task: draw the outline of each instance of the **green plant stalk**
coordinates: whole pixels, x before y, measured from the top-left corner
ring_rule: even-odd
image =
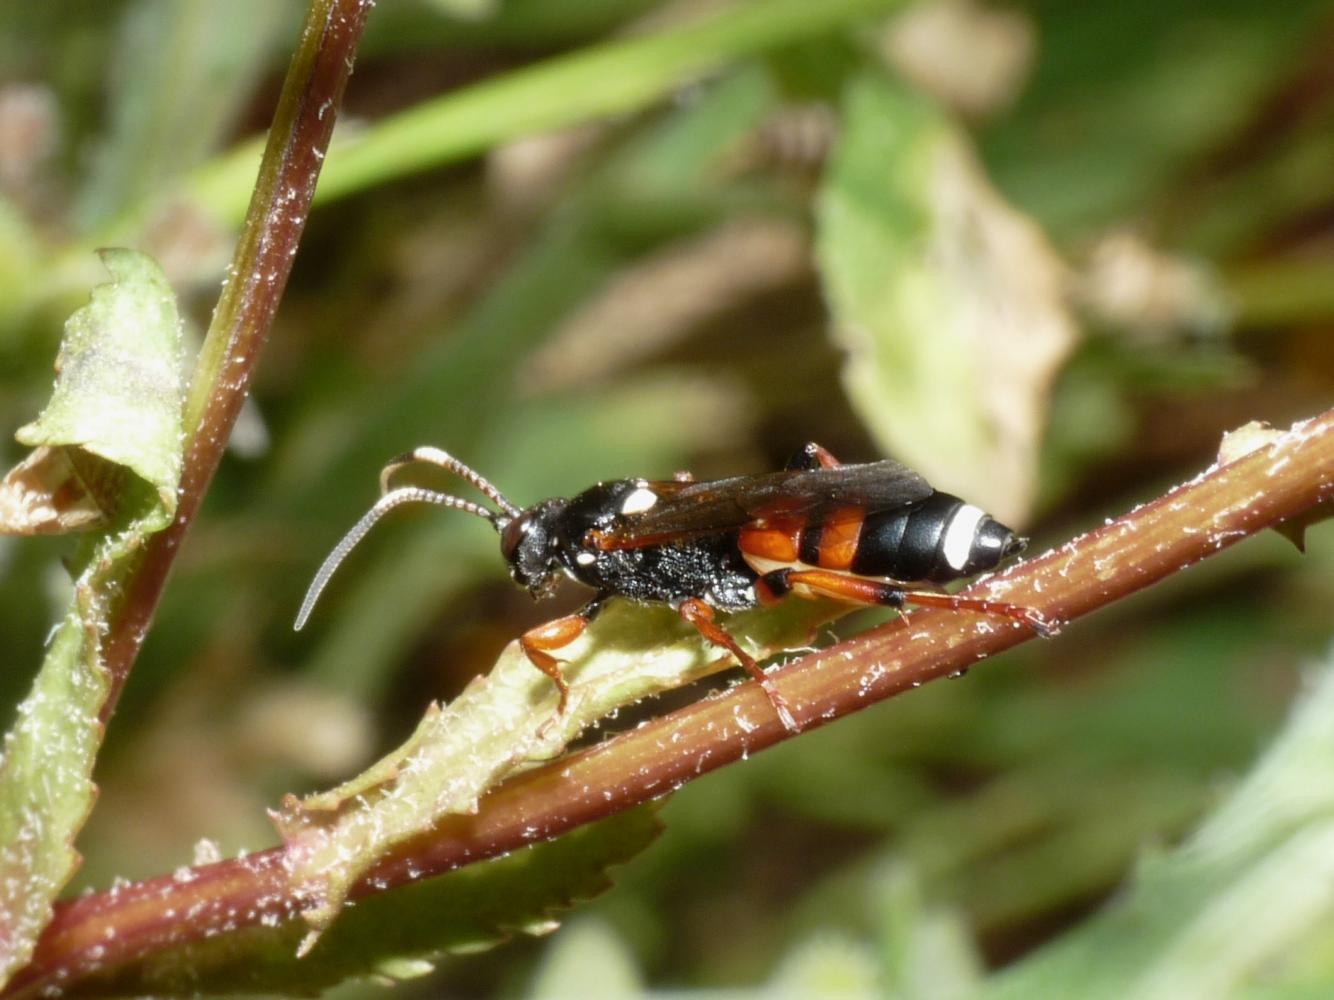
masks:
[[[251,383],[260,348],[265,341],[290,272],[355,53],[371,6],[370,0],[311,0],[303,30],[286,78],[228,280],[214,312],[186,398],[183,418],[186,440],[176,519],[166,530],[152,537],[127,585],[104,649],[111,690],[102,711],[102,723],[107,723],[148,628],[181,540],[204,496]]]
[[[381,121],[356,137],[340,143],[319,183],[316,203],[334,200],[387,181],[468,157],[522,136],[643,109],[683,85],[719,69],[732,60],[810,37],[901,5],[902,0],[765,0],[736,7],[698,23],[646,36],[622,38],[446,94]],[[188,187],[199,203],[226,223],[238,218],[251,182],[256,149],[250,144],[197,171]]]
[[[966,593],[1028,604],[1055,618],[1073,620],[1172,575],[1242,539],[1295,516],[1334,496],[1334,409],[1292,427],[1271,443],[1220,467],[1062,546],[972,586]],[[484,798],[476,815],[452,816],[372,870],[351,894],[362,897],[544,840],[669,792],[703,774],[790,737],[757,685],[748,682],[591,748],[515,777]],[[110,969],[177,945],[265,923],[298,919],[305,902],[289,889],[285,853],[278,849],[193,869],[188,878],[165,876],[61,904],[32,961],[5,996],[38,996],[44,985],[77,983],[80,976]],[[924,610],[792,663],[770,674],[803,727],[814,728],[861,708],[968,668],[982,658],[1033,638],[1028,630],[961,613]]]
[[[36,931],[45,923],[50,898],[65,884],[78,861],[70,845],[86,819],[93,793],[89,775],[97,749],[149,626],[180,542],[203,498],[250,385],[254,367],[287,280],[356,49],[371,5],[369,0],[313,0],[280,100],[249,213],[231,265],[233,280],[224,287],[181,410],[176,381],[169,386],[171,475],[140,472],[166,492],[155,516],[143,517],[93,551],[94,565],[76,581],[77,613],[67,618],[51,655],[82,668],[72,685],[66,672],[43,670],[36,695],[50,705],[56,696],[65,711],[43,732],[44,713],[37,713],[15,730],[10,765],[33,773],[34,748],[56,743],[65,749],[37,807],[20,803],[9,818],[18,817],[7,846],[30,848],[36,836],[60,846],[55,850],[8,853],[23,874],[6,883],[14,891],[4,900],[8,925],[0,929],[0,976],[25,959]],[[143,431],[147,411],[142,405],[121,431]],[[88,641],[90,629],[100,635],[100,651],[80,654],[99,645]],[[178,427],[184,442],[177,480]],[[168,327],[175,332],[174,305]],[[43,782],[25,782],[43,790]]]

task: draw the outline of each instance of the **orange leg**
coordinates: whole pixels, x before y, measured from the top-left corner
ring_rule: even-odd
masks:
[[[913,591],[906,591],[903,596],[905,602],[920,606],[972,611],[1005,617],[1029,626],[1039,637],[1050,638],[1058,628],[1034,609],[1028,607],[1007,602],[965,597],[944,593]]]
[[[549,651],[562,648],[577,639],[587,627],[601,608],[603,597],[591,602],[578,612],[537,626],[523,633],[520,638],[520,646],[531,663],[554,682],[559,692],[558,714],[563,714],[567,708],[570,688],[563,674],[562,667],[563,662],[551,655]]]
[[[792,589],[801,586],[811,592],[851,603],[902,607],[906,604],[969,611],[1005,617],[1026,624],[1040,636],[1047,637],[1055,631],[1054,626],[1033,609],[1012,603],[926,591],[906,590],[892,583],[849,576],[822,570],[777,570],[762,577],[757,588],[762,603],[774,603]]]
[[[713,608],[697,598],[687,598],[677,609],[682,618],[696,628],[707,641],[729,651],[761,686],[785,728],[794,733],[801,731],[788,704],[753,658],[743,650],[729,634],[716,622]]]

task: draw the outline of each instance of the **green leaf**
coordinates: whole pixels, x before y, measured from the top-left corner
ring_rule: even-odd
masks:
[[[1075,331],[1063,303],[1063,269],[1037,228],[1002,201],[987,182],[962,134],[929,103],[877,76],[865,75],[850,88],[844,106],[843,135],[820,193],[817,255],[835,320],[834,338],[848,354],[843,377],[851,401],[881,446],[940,485],[983,505],[1005,521],[1021,521],[1032,505],[1049,382],[1069,350]]]
[[[992,999],[1045,996],[1168,998],[1179,1000],[1226,997],[1263,982],[1273,984],[1304,945],[1327,954],[1334,903],[1328,887],[1334,883],[1334,786],[1327,780],[1334,757],[1334,657],[1297,708],[1283,733],[1227,801],[1177,850],[1145,857],[1132,887],[1101,915],[996,979],[980,996]],[[1324,996],[1331,985],[1326,974]]]
[[[28,446],[74,447],[126,467],[157,489],[160,512],[169,520],[176,508],[176,490],[181,468],[181,329],[173,293],[157,264],[149,257],[133,250],[105,250],[100,255],[114,282],[94,288],[90,304],[73,315],[67,323],[56,363],[58,378],[50,401],[38,419],[16,431],[16,440]]]
[[[863,944],[825,933],[800,944],[788,953],[772,977],[762,996],[772,999],[818,997],[833,1000],[869,1000],[884,996],[879,979],[877,964],[871,949]]]
[[[507,647],[494,667],[445,707],[432,706],[407,743],[354,779],[326,793],[286,801],[275,821],[295,861],[290,880],[310,903],[305,916],[320,931],[337,916],[351,886],[392,849],[431,828],[444,815],[473,813],[482,794],[521,766],[555,757],[582,731],[612,711],[718,671],[726,662],[670,609],[614,601],[580,637],[560,650],[571,695],[566,712],[558,715],[556,686],[533,666],[515,641]],[[779,608],[732,615],[727,627],[742,646],[756,656],[807,643],[814,629],[840,610],[826,602],[792,601]]]
[[[125,249],[102,253],[114,282],[94,289],[91,303],[70,318],[57,363],[59,377],[49,406],[19,437],[52,459],[68,458],[73,467],[101,461],[129,470],[108,505],[114,509],[110,525],[87,544],[85,567],[75,581],[71,603],[50,643],[46,659],[6,741],[0,768],[0,982],[25,962],[50,913],[52,901],[79,864],[72,844],[96,796],[90,773],[103,735],[100,715],[109,686],[100,644],[146,537],[170,524],[174,512],[181,457],[180,328],[172,295],[156,265],[146,256]]]
[[[397,980],[424,975],[442,956],[492,947],[517,933],[550,933],[560,912],[609,888],[608,867],[631,860],[654,840],[660,829],[653,807],[640,807],[575,831],[563,837],[437,877],[363,898],[344,912],[305,957],[297,958],[297,946],[309,928],[298,918],[276,927],[259,926],[156,954],[141,964],[80,981],[79,993],[86,996],[184,996],[268,993],[311,997],[350,978]]]
[[[879,946],[883,981],[889,986],[888,995],[905,1000],[949,1000],[969,996],[980,980],[982,963],[972,946],[964,921],[957,913],[928,905],[914,871],[899,860],[883,862],[871,875],[869,891],[879,912]]]
[[[600,920],[584,918],[566,928],[548,947],[542,963],[525,994],[534,1000],[559,1000],[579,996],[594,996],[608,1000],[644,997],[648,995],[633,954],[611,926]]]

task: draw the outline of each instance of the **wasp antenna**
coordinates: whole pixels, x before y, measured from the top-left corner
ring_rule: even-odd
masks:
[[[381,473],[381,492],[389,494],[389,479],[396,470],[410,464],[420,462],[436,465],[454,473],[472,485],[494,502],[510,517],[518,516],[520,509],[505,497],[503,493],[488,480],[463,462],[439,448],[432,446],[420,446],[399,456],[386,465]]]
[[[484,518],[498,531],[509,520],[474,502],[423,488],[410,486],[398,488],[384,494],[340,540],[319,568],[303,600],[294,623],[294,630],[299,631],[303,628],[320,596],[337,568],[352,550],[385,514],[402,505],[410,503],[425,503],[462,510]]]

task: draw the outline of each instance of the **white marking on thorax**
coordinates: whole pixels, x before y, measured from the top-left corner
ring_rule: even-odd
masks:
[[[961,571],[968,562],[979,525],[986,515],[984,511],[970,504],[965,504],[952,515],[946,528],[941,551],[948,566],[957,571]]]
[[[575,559],[576,563],[582,566],[592,565],[597,561],[597,557],[594,553],[586,551],[581,551],[576,554]]]
[[[620,513],[627,515],[645,512],[655,506],[659,498],[652,490],[642,486],[635,489],[624,498],[620,509]]]

